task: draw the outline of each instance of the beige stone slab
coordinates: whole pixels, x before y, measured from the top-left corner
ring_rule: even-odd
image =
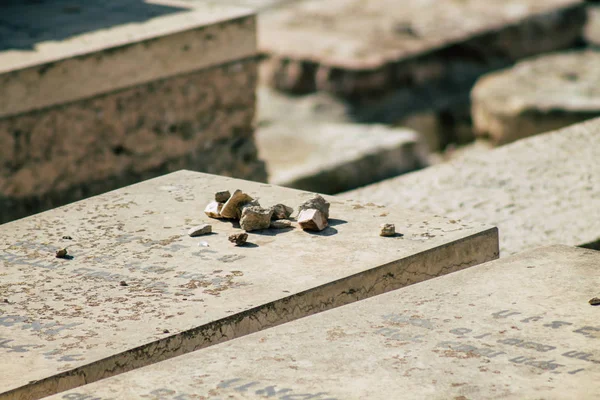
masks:
[[[269,182],[282,186],[331,194],[345,191],[422,168],[428,166],[427,149],[417,132],[401,128],[392,128],[382,125],[366,125],[347,123],[343,124],[325,123],[317,124],[309,121],[297,122],[290,121],[259,128],[256,134],[257,145],[260,157],[266,162],[269,173]]]
[[[597,85],[600,80],[600,52],[595,50],[563,52],[540,56],[523,61],[508,69],[487,75],[480,79],[474,87],[472,93],[472,114],[474,129],[477,135],[488,137],[497,144],[503,144],[540,133],[562,128],[584,120],[600,116],[600,90]]]
[[[600,118],[556,131],[525,139],[490,151],[468,156],[454,162],[439,165],[342,194],[341,198],[368,201],[393,207],[406,207],[417,211],[446,215],[452,218],[483,222],[499,226],[500,232],[501,256],[553,243],[600,248],[600,186],[598,178],[600,171],[600,144],[597,140],[600,134]]]
[[[1,226],[0,232],[1,253],[0,314],[0,399],[36,399],[305,316],[494,259],[498,256],[497,230],[481,224],[470,225],[410,211],[384,208],[330,197],[330,227],[316,235],[296,229],[250,232],[247,246],[235,247],[227,239],[229,235],[241,231],[234,222],[211,220],[202,212],[217,191],[242,189],[266,206],[282,203],[296,208],[313,194],[262,184],[185,171],[181,171]],[[213,235],[197,238],[188,237],[190,227],[211,222]],[[379,224],[392,222],[403,236],[387,238],[379,237]],[[55,251],[66,246],[71,259],[55,259]]]
[[[455,85],[470,85],[470,79],[483,71],[505,65],[525,56],[571,46],[582,34],[586,15],[583,0],[514,0],[498,2],[483,0],[454,1],[450,0],[417,0],[403,1],[400,7],[395,0],[337,0],[327,1],[313,0],[293,3],[262,15],[259,30],[259,41],[261,50],[273,57],[272,84],[281,89],[295,91],[326,90],[350,96],[418,85],[440,79],[452,79]],[[471,57],[476,54],[477,62]]]
[[[597,267],[600,262],[600,252],[556,245],[488,263],[254,334],[55,396],[50,399],[99,399],[225,399],[416,399],[592,399],[600,396],[600,366],[598,308],[587,303],[589,299],[598,295]]]
[[[3,23],[0,51],[0,116],[11,115],[84,98],[253,56],[257,53],[254,15],[248,9],[200,2],[193,11],[180,7],[164,6],[161,10],[147,11],[149,7],[160,7],[135,0],[111,0],[104,2],[85,2],[75,6],[65,1],[45,2],[37,4],[4,5],[0,18]],[[102,25],[102,29],[85,30],[84,16],[89,24]],[[100,20],[106,20],[103,26]]]

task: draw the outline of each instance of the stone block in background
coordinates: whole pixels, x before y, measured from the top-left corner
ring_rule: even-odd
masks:
[[[269,173],[269,182],[283,186],[330,194],[349,190],[428,166],[427,146],[418,133],[405,129],[374,125],[352,123],[351,111],[344,102],[324,92],[315,93],[300,97],[291,97],[261,86],[258,92],[258,124],[256,139],[260,158],[265,160]]]
[[[478,223],[468,224],[398,208],[394,210],[330,197],[329,227],[316,234],[299,229],[250,231],[245,246],[234,246],[227,238],[232,234],[243,232],[234,221],[210,219],[202,212],[218,191],[241,189],[267,207],[280,203],[296,208],[312,197],[311,193],[183,170],[0,226],[0,372],[0,399],[36,399],[302,317],[495,259],[498,255],[498,230]],[[189,228],[210,222],[213,234],[196,238],[188,237]],[[400,235],[386,239],[379,236],[381,223],[394,223]],[[70,258],[56,258],[55,251],[66,247]]]
[[[477,83],[472,92],[472,114],[474,131],[477,135],[487,137],[497,145],[505,144],[529,136],[558,129],[589,119],[600,116],[600,51],[591,50],[555,53],[540,56],[520,62],[511,68],[484,76]]]
[[[195,10],[131,0],[91,1],[75,5],[71,2],[59,0],[50,2],[11,2],[0,10],[0,123],[0,222],[7,221],[175,170],[185,168],[266,182],[265,164],[257,158],[252,122],[254,116],[257,75],[255,15],[245,9],[200,3]]]
[[[445,400],[450,399],[592,399],[600,396],[597,378],[600,372],[598,308],[588,303],[591,298],[599,297],[597,278],[600,252],[554,245],[491,262],[306,318],[70,391],[48,400],[125,398],[130,399],[242,398],[247,399],[415,399]]]
[[[552,132],[532,137],[486,152],[482,152],[448,163],[435,166],[342,194],[338,197],[380,204],[392,207],[405,207],[418,211],[491,224],[499,227],[501,255],[506,255],[541,246],[556,243],[600,249],[600,163],[600,118]]]
[[[319,124],[307,122],[296,124],[289,122],[259,128],[256,137],[260,157],[266,161],[269,172],[269,182],[282,186],[330,194],[338,193],[413,171],[428,166],[427,149],[421,141],[418,133],[407,129],[391,128],[384,125],[367,125],[344,123],[323,123]]]

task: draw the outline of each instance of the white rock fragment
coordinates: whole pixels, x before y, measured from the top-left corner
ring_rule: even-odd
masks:
[[[284,219],[281,219],[277,220],[273,220],[270,224],[270,228],[273,229],[283,229],[290,228],[291,226],[291,221]]]
[[[213,201],[207,205],[204,211],[207,216],[213,218],[222,218],[221,213],[221,212],[223,205],[224,204]]]
[[[212,231],[212,226],[209,224],[203,224],[196,226],[189,229],[188,234],[190,237],[202,236],[203,235],[210,234]]]
[[[330,203],[325,200],[322,196],[316,194],[314,197],[308,200],[299,206],[299,212],[306,210],[315,209],[320,211],[327,220],[329,217],[329,213]]]
[[[298,217],[298,222],[301,228],[305,230],[316,231],[321,231],[328,227],[328,223],[327,219],[322,211],[317,209],[307,209],[300,211]]]
[[[228,191],[221,191],[215,193],[215,201],[220,203],[224,203],[228,201],[231,196],[230,192]]]
[[[248,203],[253,201],[252,197],[244,193],[238,189],[231,196],[223,206],[220,213],[223,218],[234,219],[241,218],[239,213],[242,206]]]
[[[271,207],[273,211],[272,219],[275,220],[284,220],[289,218],[294,211],[294,209],[283,204],[278,204]]]
[[[395,231],[395,225],[386,223],[380,226],[381,230],[380,232],[380,236],[385,237],[391,237],[395,236],[396,232]]]
[[[242,211],[240,221],[240,227],[248,232],[256,230],[267,229],[269,228],[271,222],[271,218],[273,211],[270,209],[266,209],[256,205],[251,206],[245,206]]]

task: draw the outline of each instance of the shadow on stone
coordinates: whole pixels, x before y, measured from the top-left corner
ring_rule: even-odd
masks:
[[[342,225],[348,223],[348,221],[339,219],[330,219],[332,218],[328,219],[329,226],[333,226]]]
[[[331,225],[325,229],[324,230],[319,232],[304,230],[304,232],[305,232],[312,235],[321,236],[332,236],[338,234],[338,230],[334,228]]]

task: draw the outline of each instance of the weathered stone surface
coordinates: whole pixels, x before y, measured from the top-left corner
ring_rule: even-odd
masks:
[[[0,21],[15,19],[25,32],[35,32],[38,22],[43,25],[36,31],[43,32],[40,41],[0,34],[0,223],[169,172],[185,168],[266,182],[266,169],[257,156],[252,125],[254,113],[257,70],[254,17],[247,11],[229,10],[213,5],[192,12],[176,13],[130,24],[122,23],[135,14],[126,10],[154,6],[135,0],[80,3],[81,14],[65,14],[66,1],[59,0],[13,7],[3,5]],[[82,25],[91,8],[99,16],[98,24],[107,23],[111,28],[60,38],[62,24],[66,30]],[[14,22],[0,23],[0,31],[10,28]],[[116,18],[117,24],[109,23],[101,18]],[[17,48],[28,40],[32,48]],[[54,21],[51,10],[61,15]]]
[[[254,200],[252,197],[238,189],[236,189],[227,202],[223,206],[221,210],[221,215],[223,218],[234,219],[240,219],[241,208],[244,204],[252,202]]]
[[[222,218],[221,211],[223,207],[223,203],[219,203],[215,201],[213,201],[206,206],[205,211],[204,211],[206,215],[212,218]]]
[[[501,234],[501,254],[505,255],[553,243],[600,248],[600,186],[598,178],[600,174],[600,143],[597,139],[600,135],[600,118],[553,132],[529,138],[489,151],[468,156],[450,163],[437,165],[424,170],[339,195],[344,198],[396,207],[405,207],[418,211],[447,216],[456,220],[479,221],[499,226]]]
[[[0,294],[10,303],[1,303],[0,328],[0,397],[35,399],[299,318],[497,258],[497,230],[481,224],[458,226],[445,219],[399,209],[389,210],[328,197],[334,204],[332,211],[346,220],[315,236],[295,229],[278,235],[249,234],[248,245],[235,247],[226,238],[242,231],[228,220],[212,220],[213,230],[219,234],[203,237],[208,246],[201,246],[180,227],[190,224],[222,188],[238,188],[268,204],[301,204],[311,193],[199,173],[181,171],[1,226],[0,231]],[[385,220],[401,224],[406,237],[387,240],[361,233],[376,230],[381,221],[372,215],[389,212]],[[68,246],[72,259],[54,258],[56,249]],[[129,286],[121,287],[119,281],[125,281]],[[60,239],[69,234],[73,240]],[[426,232],[435,236],[424,238]]]
[[[273,209],[266,209],[259,206],[251,206],[247,207],[244,207],[242,211],[240,221],[240,227],[248,232],[257,230],[268,229],[271,223],[271,218],[273,213]]]
[[[600,46],[600,4],[588,4],[587,8],[588,10],[588,15],[587,22],[585,27],[584,36],[586,41],[588,45],[596,47]]]
[[[600,252],[555,246],[492,262],[302,319],[71,391],[66,395],[105,398],[119,397],[146,399],[166,393],[183,397],[194,395],[199,397],[261,399],[268,393],[279,399],[458,399],[592,399],[600,396],[597,378],[600,374],[598,309],[587,305],[588,296],[598,290],[597,277]],[[48,400],[66,399],[58,396]]]
[[[557,129],[589,119],[600,116],[600,88],[596,85],[600,80],[600,53],[592,50],[574,51],[541,56],[521,62],[509,69],[484,76],[475,86],[472,93],[473,121],[475,132],[481,136],[488,136],[495,144],[505,144],[522,138]]]
[[[246,244],[248,238],[248,234],[244,232],[240,233],[237,233],[233,234],[228,237],[228,240],[233,243],[237,246],[241,246],[245,244]]]
[[[300,211],[297,219],[299,224],[302,229],[312,231],[321,231],[328,227],[328,222],[327,218],[323,212],[317,209],[304,209]]]
[[[284,229],[291,228],[292,226],[291,221],[283,219],[281,220],[275,220],[270,223],[270,228],[273,229]]]
[[[315,209],[320,211],[326,219],[329,218],[330,203],[322,196],[317,194],[311,198],[301,204],[298,208],[300,213],[305,210]]]
[[[386,223],[380,226],[380,236],[387,237],[391,237],[395,236],[396,232],[395,231],[395,225]]]
[[[331,194],[352,189],[428,166],[427,149],[416,132],[400,128],[392,128],[381,125],[337,124],[287,121],[289,122],[260,127],[256,134],[260,157],[266,161],[271,183],[283,186]]]
[[[272,219],[277,220],[281,220],[288,219],[294,211],[295,210],[291,207],[287,206],[283,204],[277,204],[271,207],[272,213]]]
[[[209,224],[203,224],[193,227],[188,230],[188,236],[193,237],[205,235],[212,233],[212,226]]]
[[[465,89],[477,75],[527,56],[572,46],[581,37],[586,14],[583,0],[514,0],[498,2],[483,0],[460,1],[444,0],[431,1],[419,0],[404,1],[399,8],[395,0],[334,0],[325,2],[314,0],[298,2],[261,15],[259,42],[262,51],[272,56],[271,83],[280,89],[299,92],[324,90],[350,97],[385,92],[397,88],[415,87],[437,81],[449,81],[448,89]],[[478,54],[476,58],[465,56],[465,52]]]
[[[221,191],[216,193],[215,194],[215,201],[220,203],[224,203],[228,201],[231,196],[231,193],[228,191]]]

